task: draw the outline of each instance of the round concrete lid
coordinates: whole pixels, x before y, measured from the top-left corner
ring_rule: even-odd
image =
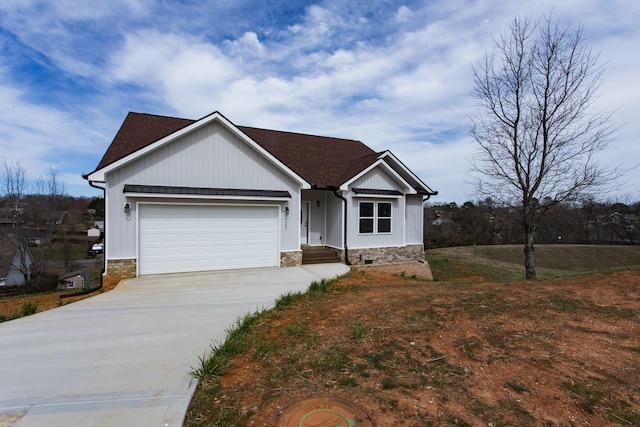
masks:
[[[342,399],[331,397],[316,397],[295,402],[285,410],[279,418],[278,427],[304,427],[311,426],[334,427],[375,427],[369,416],[360,408],[351,402]]]

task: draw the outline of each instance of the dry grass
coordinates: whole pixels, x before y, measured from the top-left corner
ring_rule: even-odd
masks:
[[[436,281],[428,281],[392,268],[357,270],[320,292],[310,292],[262,315],[246,336],[247,349],[231,359],[221,374],[203,380],[194,396],[185,426],[275,426],[282,410],[297,400],[315,396],[334,396],[353,401],[365,409],[379,426],[512,425],[529,426],[618,425],[640,425],[640,270],[625,270],[533,282],[509,281],[519,268],[504,261],[481,261],[477,248],[456,257],[442,252],[429,254]],[[557,264],[552,270],[566,272],[575,260]],[[636,265],[639,259],[632,257],[626,261]],[[593,259],[582,265],[594,266]],[[622,266],[599,264],[604,268]]]

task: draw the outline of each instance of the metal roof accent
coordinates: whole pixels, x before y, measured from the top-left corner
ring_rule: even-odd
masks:
[[[397,190],[372,189],[354,188],[353,187],[352,191],[357,194],[370,195],[375,195],[396,196],[401,196],[404,194]]]
[[[224,188],[183,187],[175,186],[163,186],[147,185],[125,184],[123,193],[153,194],[164,195],[187,195],[210,196],[227,196],[250,197],[279,198],[291,198],[289,191],[277,190],[238,189]]]

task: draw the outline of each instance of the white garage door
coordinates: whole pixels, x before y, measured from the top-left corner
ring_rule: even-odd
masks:
[[[139,210],[139,275],[151,274],[275,266],[279,266],[278,208],[261,206],[166,205],[142,205]]]

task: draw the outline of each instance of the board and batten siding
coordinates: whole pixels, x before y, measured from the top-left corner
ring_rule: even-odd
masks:
[[[406,211],[405,215],[406,225],[406,244],[422,244],[424,239],[423,232],[423,195],[406,195]]]
[[[136,200],[122,192],[125,184],[268,190],[286,190],[293,196],[288,201],[289,215],[281,214],[281,250],[297,250],[299,240],[300,186],[266,158],[219,123],[211,123],[138,159],[108,173],[106,177],[107,185],[107,255],[109,259],[136,258],[137,219]],[[179,200],[159,197],[153,202],[182,203],[262,203],[254,201],[234,201],[206,199]],[[124,213],[124,204],[129,202],[131,209],[129,214]]]
[[[332,247],[342,249],[343,247],[343,231],[342,227],[344,219],[344,212],[343,201],[332,193],[327,193],[327,205],[326,212],[327,216],[326,229],[326,245]]]
[[[309,202],[309,245],[323,246],[327,244],[327,223],[326,219],[327,205],[327,201],[328,197],[335,198],[332,192],[317,190],[308,190],[302,192],[302,201]]]
[[[404,223],[405,211],[404,198],[384,198],[362,197],[350,197],[349,210],[350,226],[347,231],[348,235],[348,244],[349,248],[361,248],[382,247],[401,246],[405,245],[405,232]],[[375,234],[359,234],[359,202],[389,202],[392,206],[391,233]]]
[[[376,167],[363,175],[350,185],[351,188],[361,188],[403,191],[403,187],[392,177],[380,167]]]
[[[348,247],[353,248],[388,247],[405,245],[405,203],[404,196],[392,197],[382,197],[358,195],[352,191],[348,191],[345,196],[349,201],[349,226],[347,231]],[[379,201],[392,203],[391,233],[377,234],[359,234],[359,202],[381,202]],[[381,167],[376,167],[360,177],[351,184],[349,188],[359,188],[385,190],[396,190],[404,193],[406,189],[403,184],[390,175]]]

